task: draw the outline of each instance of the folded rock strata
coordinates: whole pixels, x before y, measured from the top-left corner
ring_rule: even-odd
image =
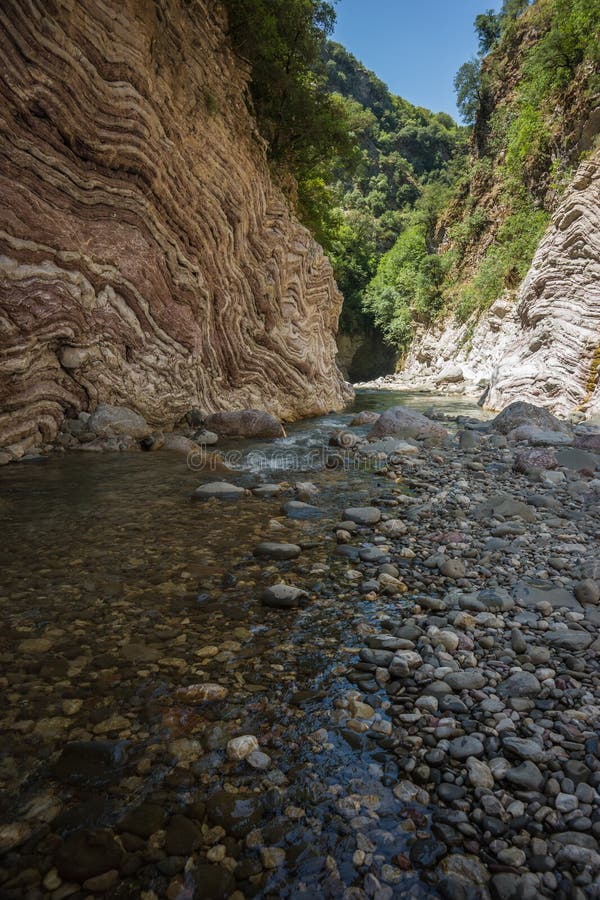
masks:
[[[485,405],[497,409],[516,399],[542,404],[563,416],[579,408],[591,415],[600,415],[600,152],[581,165],[537,250],[530,270],[521,287],[516,305],[500,298],[475,325],[450,320],[438,329],[425,333],[415,341],[406,361],[404,375],[431,378],[433,382],[444,380],[453,366],[453,381],[458,381],[455,370],[458,364],[467,385],[490,384]]]
[[[248,71],[229,46],[225,13],[218,2],[81,0],[55,2],[7,0],[0,7],[0,276],[0,446],[11,446],[18,456],[26,447],[53,439],[63,417],[105,402],[134,408],[153,426],[171,426],[192,406],[211,411],[259,406],[286,420],[342,407],[349,393],[335,364],[335,334],[341,301],[330,265],[306,229],[297,222],[269,176],[264,147],[247,104]]]

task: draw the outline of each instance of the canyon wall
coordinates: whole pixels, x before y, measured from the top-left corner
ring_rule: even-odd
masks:
[[[0,444],[19,454],[27,447],[52,440],[64,416],[107,402],[135,407],[152,425],[169,427],[194,406],[208,411],[259,406],[287,420],[341,407],[350,397],[335,363],[335,335],[341,300],[329,263],[308,232],[296,221],[269,176],[265,150],[247,101],[248,72],[229,46],[225,11],[213,0],[117,0],[5,0],[0,6],[0,282]]]
[[[502,297],[476,322],[460,323],[452,319],[431,330],[418,335],[404,363],[403,375],[421,385],[451,384],[486,390],[485,405],[497,409],[516,399],[526,400],[549,407],[562,416],[580,410],[591,416],[600,414],[600,151],[582,164],[556,211],[535,255],[530,271],[521,286],[516,303]]]

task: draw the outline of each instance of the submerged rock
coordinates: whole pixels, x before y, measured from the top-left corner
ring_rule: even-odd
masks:
[[[111,833],[105,830],[77,831],[68,836],[56,852],[54,860],[57,869],[62,878],[72,882],[81,883],[92,877],[99,875],[109,870],[119,868],[123,854],[122,850]]]
[[[213,482],[198,486],[192,495],[192,499],[197,500],[208,500],[212,499],[223,500],[240,500],[246,493],[244,488],[225,482]]]
[[[375,424],[380,417],[381,414],[377,412],[369,410],[364,410],[359,413],[351,420],[350,425],[358,427],[359,426]]]
[[[291,500],[282,505],[281,510],[287,517],[297,519],[307,519],[318,518],[324,515],[324,511],[313,505],[297,500]]]
[[[264,542],[259,544],[255,547],[253,552],[255,556],[269,558],[279,560],[293,559],[300,555],[302,551],[300,546],[290,543]]]
[[[237,838],[242,838],[258,825],[262,814],[262,807],[261,798],[256,795],[241,795],[221,790],[209,796],[206,802],[206,811],[209,821],[214,825],[222,827],[226,833]]]
[[[293,608],[304,605],[308,602],[308,595],[306,591],[291,585],[280,583],[267,588],[263,592],[261,598],[263,605],[275,608]]]

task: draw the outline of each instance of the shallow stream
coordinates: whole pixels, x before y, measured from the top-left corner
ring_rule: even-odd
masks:
[[[84,828],[125,831],[125,853],[117,865],[107,850],[107,869],[120,872],[99,897],[217,897],[237,888],[247,897],[330,897],[366,881],[353,862],[357,848],[382,864],[407,869],[403,882],[392,886],[393,896],[436,897],[436,891],[409,863],[406,844],[425,823],[391,792],[399,777],[392,754],[385,747],[385,718],[377,741],[340,723],[339,701],[355,688],[343,675],[365,635],[376,631],[379,618],[402,616],[402,603],[362,598],[346,575],[350,561],[336,554],[332,527],[345,507],[391,496],[391,482],[373,471],[320,468],[319,456],[328,436],[361,409],[380,409],[398,403],[455,414],[480,415],[473,403],[424,393],[360,392],[353,410],[291,425],[286,439],[228,444],[241,475],[229,479],[250,487],[262,482],[313,481],[319,489],[320,519],[293,520],[281,515],[282,498],[248,497],[237,503],[191,503],[189,497],[203,477],[179,453],[58,454],[43,462],[4,467],[0,472],[3,627],[0,636],[2,700],[1,823],[23,823],[28,838],[0,861],[0,877],[7,897],[96,896],[93,888],[65,890],[68,879],[55,875],[54,855],[61,839]],[[267,610],[257,601],[263,588],[283,578],[310,591],[316,599],[301,611]],[[272,763],[264,772],[226,758],[226,741],[241,734],[254,734]],[[222,683],[230,692],[224,701],[189,706],[176,698],[177,688],[204,681]],[[274,563],[255,559],[251,551],[260,540],[291,541],[304,546],[299,559]],[[143,802],[150,802],[163,838],[145,837],[118,824]],[[222,789],[236,792],[242,806],[224,806]],[[271,868],[261,846],[285,851]],[[177,813],[193,824],[197,833],[169,817]],[[185,863],[195,851],[201,864]]]

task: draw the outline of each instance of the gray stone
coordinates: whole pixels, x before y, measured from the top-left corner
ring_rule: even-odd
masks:
[[[470,757],[478,757],[483,755],[484,749],[482,742],[478,739],[472,736],[465,735],[451,740],[449,745],[448,752],[452,758],[460,761],[468,759]]]
[[[464,376],[462,368],[456,365],[447,365],[436,378],[436,384],[441,384],[446,383],[450,384],[457,383],[464,381]]]
[[[286,609],[293,608],[304,605],[308,602],[308,596],[307,592],[294,586],[280,583],[269,587],[264,590],[261,597],[262,604],[269,607]]]
[[[404,440],[392,437],[384,438],[383,439],[363,444],[360,449],[361,455],[370,457],[381,454],[390,455],[396,454],[409,455],[416,455],[420,452],[419,447]]]
[[[490,885],[490,893],[493,900],[538,900],[540,893],[537,880],[533,875],[529,874],[523,875],[512,872],[502,872],[494,875],[491,880]]]
[[[577,583],[574,590],[577,600],[583,604],[596,604],[600,603],[600,586],[595,580],[588,578]]]
[[[515,516],[529,523],[536,522],[536,512],[532,507],[504,493],[499,493],[491,497],[487,500],[479,504],[473,511],[473,515],[477,518],[501,517],[508,518]]]
[[[600,463],[600,455],[591,453],[585,450],[574,448],[562,449],[557,452],[557,460],[559,465],[574,471],[581,472],[588,472],[593,473]]]
[[[260,557],[281,560],[293,559],[300,555],[301,551],[301,547],[295,544],[290,543],[262,542],[255,547],[253,552],[255,556]]]
[[[469,781],[472,786],[485,789],[490,790],[494,787],[494,777],[489,767],[486,763],[472,757],[467,759],[466,763]]]
[[[572,430],[568,423],[560,420],[544,408],[524,401],[517,401],[510,404],[495,417],[490,424],[492,429],[501,434],[507,434],[522,425],[533,426],[543,429],[567,434],[571,434]]]
[[[534,446],[545,447],[549,447],[569,445],[573,443],[573,437],[569,434],[563,432],[541,428],[534,425],[521,425],[517,428],[512,430],[508,435],[509,440],[514,441],[525,441]]]
[[[559,793],[555,799],[555,806],[557,810],[563,814],[566,814],[571,812],[578,808],[579,802],[575,795],[563,793]]]
[[[449,673],[444,680],[453,691],[468,690],[478,690],[482,688],[486,685],[486,679],[482,673],[477,669],[470,669],[465,671]]]
[[[307,519],[318,518],[324,515],[323,511],[317,507],[298,500],[291,500],[282,505],[281,510],[287,517],[295,519]]]
[[[254,409],[218,412],[206,416],[203,423],[205,428],[221,436],[236,437],[261,437],[272,438],[285,437],[285,432],[280,422],[272,415],[264,410]]]
[[[406,439],[426,439],[442,441],[448,437],[447,429],[413,409],[402,406],[395,406],[385,411],[374,425],[368,435],[369,440],[390,436],[394,436]]]
[[[459,445],[462,450],[468,450],[475,449],[479,445],[480,439],[475,433],[469,430],[459,432],[458,437],[459,441]]]
[[[548,753],[539,742],[529,739],[522,738],[509,734],[505,734],[502,739],[503,749],[513,754],[523,760],[530,760],[534,762],[545,762],[548,757]]]
[[[126,407],[113,406],[108,404],[100,404],[87,422],[89,430],[100,436],[125,435],[140,440],[147,437],[152,433],[152,429],[140,414]]]
[[[478,598],[485,607],[487,609],[494,611],[507,611],[514,608],[515,603],[509,592],[504,588],[499,587],[497,588],[489,588],[479,591]]]
[[[539,602],[549,603],[554,609],[565,608],[575,611],[582,612],[582,608],[573,593],[563,588],[558,588],[542,583],[528,583],[520,580],[514,587],[514,596],[518,605],[526,607],[535,608]]]
[[[530,761],[524,761],[519,766],[511,768],[506,772],[505,778],[516,787],[525,790],[541,791],[544,781],[544,777],[536,764]]]
[[[364,525],[375,524],[381,520],[381,511],[376,507],[353,507],[344,510],[344,517],[358,524]]]
[[[539,681],[532,673],[525,671],[521,671],[513,674],[506,679],[497,689],[498,694],[505,697],[530,698],[537,697],[541,691],[541,686]]]
[[[163,435],[162,449],[174,452],[178,452],[188,454],[196,454],[201,452],[198,445],[194,441],[182,434],[176,433],[168,433]]]
[[[444,559],[439,566],[440,573],[447,577],[453,579],[457,579],[464,578],[466,574],[465,563],[460,559]]]
[[[212,445],[218,443],[218,435],[214,432],[210,431],[206,429],[198,429],[193,435],[193,439],[197,444],[202,445]]]
[[[563,630],[556,630],[558,631],[545,632],[543,638],[547,643],[564,650],[576,651],[588,649],[594,638],[587,631]]]
[[[223,500],[239,500],[244,496],[245,492],[244,488],[225,482],[212,482],[198,486],[191,497],[196,500],[208,500],[212,499]]]
[[[374,667],[388,667],[394,658],[394,653],[395,649],[362,648],[360,652],[360,660]]]
[[[514,627],[511,631],[511,646],[515,653],[519,655],[526,653],[527,649],[527,644],[520,630]]]
[[[357,426],[372,425],[376,423],[381,414],[371,410],[363,410],[355,416],[350,422],[350,426]]]

